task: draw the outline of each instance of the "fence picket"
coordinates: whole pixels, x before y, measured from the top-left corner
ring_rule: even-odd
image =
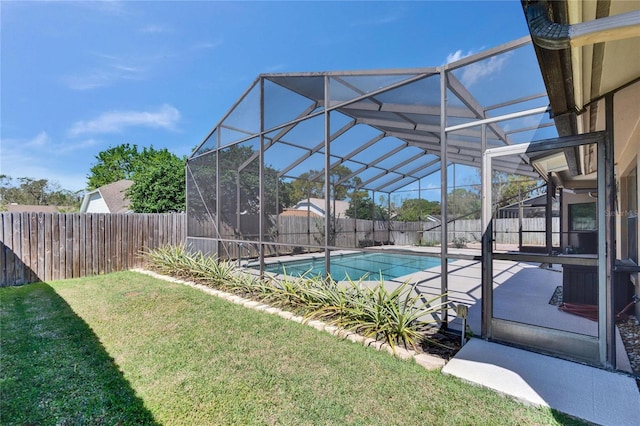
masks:
[[[4,227],[4,223],[6,219],[4,216],[0,216],[0,287],[7,285],[6,278],[6,251],[5,240]]]
[[[46,246],[46,232],[38,232],[37,241],[37,256],[38,262],[37,271],[37,275],[40,280],[45,280],[46,270],[45,266]],[[32,218],[36,220],[31,222],[32,226],[35,223],[38,229],[45,229],[44,213],[39,213],[35,214],[32,214]],[[35,273],[36,269],[32,267],[32,269]]]
[[[73,277],[74,250],[73,231],[74,231],[73,224],[73,214],[65,214],[65,233],[64,237],[65,245],[65,256],[66,260],[65,267],[65,277]]]
[[[58,218],[59,226],[58,241],[58,245],[60,253],[60,263],[58,267],[59,269],[60,279],[66,276],[66,264],[67,260],[66,241],[66,229],[67,227],[65,215],[59,215]]]
[[[4,230],[3,235],[3,243],[5,252],[4,277],[5,279],[3,285],[7,286],[16,284],[14,279],[15,275],[14,263],[16,259],[13,246],[13,222],[14,214],[7,214],[3,219],[3,226]]]
[[[20,233],[21,229],[22,215],[19,214],[14,217],[13,228],[13,242],[14,252],[16,257],[14,263],[14,280],[16,284],[23,284],[25,281],[25,269],[23,265],[22,243]]]
[[[105,250],[104,255],[104,273],[108,273],[112,272],[111,265],[111,251],[113,243],[111,237],[111,217],[114,215],[104,215],[104,246]]]
[[[78,263],[79,270],[78,272],[78,276],[81,277],[85,276],[86,272],[86,262],[85,258],[86,254],[86,214],[79,214],[78,217],[79,226],[78,243],[79,248],[78,255],[79,256]]]
[[[22,254],[23,258],[28,259],[32,262],[32,256],[37,256],[33,251],[31,247],[30,238],[30,220],[22,220],[22,230],[21,228],[22,236]],[[30,268],[25,268],[24,274],[25,278],[25,282],[31,282],[35,280],[36,274],[32,272]]]

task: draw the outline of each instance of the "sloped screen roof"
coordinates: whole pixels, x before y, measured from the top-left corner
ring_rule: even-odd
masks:
[[[447,163],[480,167],[482,148],[482,126],[463,127],[469,123],[548,105],[548,101],[533,49],[527,37],[506,45],[440,67],[406,70],[265,74],[260,76],[193,154],[192,159],[206,152],[262,136],[264,140],[265,161],[273,160],[271,166],[279,171],[279,176],[296,178],[305,171],[315,171],[322,179],[325,166],[325,138],[330,140],[330,156],[332,167],[346,164],[358,179],[358,189],[391,192],[438,171],[442,151],[441,138],[446,133]],[[486,147],[492,147],[557,136],[552,121],[544,112],[486,124]],[[516,166],[520,173],[536,176],[534,169],[524,163]],[[514,170],[516,165],[504,164],[505,171]],[[446,112],[446,120],[441,120],[441,111]],[[441,83],[444,74],[447,84]],[[442,131],[442,121],[447,132]]]

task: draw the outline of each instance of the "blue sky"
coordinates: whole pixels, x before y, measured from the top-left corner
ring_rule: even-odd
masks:
[[[449,1],[395,2],[225,2],[203,1],[180,2],[148,1],[35,2],[3,0],[0,4],[0,174],[17,177],[45,178],[71,190],[85,189],[87,175],[97,153],[121,142],[167,149],[181,156],[189,154],[260,73],[398,68],[442,65],[449,59],[495,46],[529,34],[519,0],[496,2]]]

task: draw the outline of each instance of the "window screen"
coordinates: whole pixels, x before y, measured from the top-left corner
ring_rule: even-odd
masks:
[[[597,229],[596,212],[596,202],[592,203],[587,203],[573,204],[569,205],[569,215],[570,221],[569,225],[571,231],[592,231]]]

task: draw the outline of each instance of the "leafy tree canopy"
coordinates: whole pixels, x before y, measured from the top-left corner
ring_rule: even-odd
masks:
[[[97,161],[91,168],[88,177],[87,187],[90,190],[124,179],[132,179],[134,173],[137,167],[139,167],[141,162],[141,155],[136,144],[132,145],[125,143],[100,152],[95,157]],[[146,154],[153,154],[153,148],[151,148],[151,152]]]
[[[181,158],[169,152],[166,148],[159,150],[151,147],[139,150],[137,146],[125,143],[100,152],[96,156],[97,161],[90,170],[88,177],[88,189],[94,189],[124,179],[129,179],[134,182],[127,192],[132,210],[139,213],[155,213],[179,211],[185,211],[185,157]]]
[[[475,190],[470,190],[466,188],[456,188],[448,194],[447,202],[448,212],[448,218],[473,219],[479,219],[481,215],[481,196],[479,192]]]
[[[133,181],[132,186],[128,189],[127,194],[130,200],[130,208],[134,211],[140,213],[156,213],[177,212],[185,210],[185,157],[181,158],[164,149],[160,150],[145,149],[141,152],[141,158],[144,158],[144,165],[137,168],[131,177]]]
[[[291,184],[291,190],[290,197],[293,204],[308,198],[325,198],[325,190],[324,186],[325,178],[323,171],[311,170],[302,174],[295,180]],[[352,173],[351,169],[343,165],[339,165],[332,168],[330,174],[330,181],[337,184],[332,185],[333,193],[333,199],[340,200],[345,200],[348,196],[349,189],[354,187],[362,181],[357,177],[351,177],[343,182],[339,182]]]
[[[494,173],[493,180],[493,191],[492,196],[497,203],[502,207],[514,203],[521,201],[540,194],[541,192],[539,187],[543,183],[541,180],[528,177],[504,173]]]
[[[407,199],[402,204],[398,210],[397,220],[402,221],[418,221],[423,220],[428,215],[439,215],[441,211],[441,207],[439,201],[431,201],[423,199]]]
[[[78,210],[81,198],[79,192],[75,192],[61,188],[59,184],[45,179],[35,179],[27,177],[20,177],[16,179],[16,183],[9,175],[0,175],[0,205],[7,205],[13,203],[27,205],[51,205],[68,207],[72,210]]]
[[[350,218],[373,220],[388,220],[389,216],[387,210],[375,204],[374,200],[370,197],[368,191],[355,191],[350,194],[349,206],[346,212],[346,216]]]

